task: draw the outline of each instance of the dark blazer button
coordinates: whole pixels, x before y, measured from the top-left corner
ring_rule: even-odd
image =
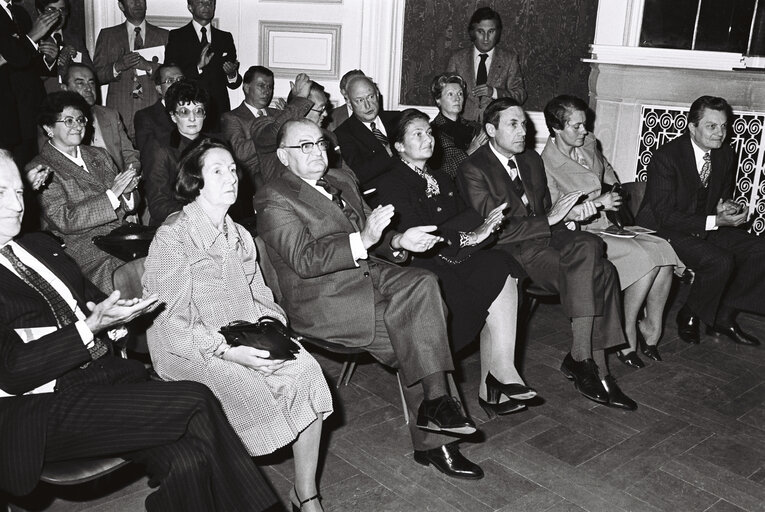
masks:
[[[371,274],[367,271],[365,271],[363,275],[365,276],[363,277],[369,277],[370,275]]]

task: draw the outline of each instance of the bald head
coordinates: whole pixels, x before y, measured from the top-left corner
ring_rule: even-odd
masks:
[[[363,122],[373,122],[378,115],[379,111],[379,95],[376,86],[372,80],[365,76],[354,76],[349,80],[347,88],[347,96],[354,114],[357,118]]]
[[[277,155],[280,161],[294,174],[301,178],[309,180],[316,180],[324,175],[328,166],[328,160],[326,150],[326,141],[321,130],[318,125],[307,119],[300,119],[286,122],[280,130],[278,137],[279,148],[277,150]]]
[[[19,233],[24,212],[23,189],[23,184],[17,167],[10,153],[5,150],[0,150],[0,244],[4,244],[11,240]]]

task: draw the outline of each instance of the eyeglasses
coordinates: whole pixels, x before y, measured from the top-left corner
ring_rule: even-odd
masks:
[[[309,109],[314,112],[316,112],[320,114],[325,112],[327,107],[326,108],[326,105],[318,109],[314,108]]]
[[[168,78],[163,81],[161,81],[161,84],[171,85],[180,81],[183,80],[184,76],[180,75],[182,76],[170,77]]]
[[[80,116],[76,118],[68,117],[62,120],[54,121],[57,123],[63,123],[66,128],[72,128],[76,127],[86,126],[88,122],[88,118],[84,116]]]
[[[180,107],[182,108],[177,109],[175,113],[178,116],[182,118],[187,118],[191,117],[192,113],[196,117],[205,117],[207,111],[202,107],[198,107],[193,109],[189,109],[185,107]]]
[[[284,148],[291,149],[299,149],[305,154],[310,154],[313,150],[315,146],[319,148],[320,151],[326,151],[329,143],[325,140],[322,139],[315,142],[304,142],[299,145],[291,146],[283,146]]]
[[[52,6],[49,5],[44,8],[42,12],[45,13],[60,13],[64,15],[68,14],[69,10],[65,7],[63,8],[59,8]]]

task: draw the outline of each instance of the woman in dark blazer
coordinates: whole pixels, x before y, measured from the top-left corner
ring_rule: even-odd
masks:
[[[481,368],[482,379],[479,390],[479,402],[490,417],[496,414],[505,414],[526,408],[523,401],[535,397],[537,392],[525,385],[514,364],[518,300],[517,281],[512,275],[521,275],[520,269],[513,259],[501,251],[492,250],[487,247],[493,240],[492,234],[502,223],[504,205],[500,205],[484,219],[462,201],[453,182],[444,174],[431,172],[426,163],[433,153],[434,140],[427,116],[414,108],[401,112],[392,140],[399,159],[390,171],[380,178],[374,200],[380,204],[392,204],[397,212],[390,226],[399,231],[422,225],[436,225],[445,242],[428,252],[411,256],[410,264],[430,270],[438,276],[444,298],[449,310],[449,328],[453,352],[457,353],[480,334]]]
[[[175,126],[171,133],[169,145],[166,146],[156,139],[150,139],[142,156],[143,180],[151,225],[158,226],[162,224],[168,215],[182,209],[183,205],[175,196],[175,188],[177,173],[177,165],[183,152],[192,142],[200,137],[206,116],[209,99],[207,91],[195,82],[188,80],[182,80],[170,86],[165,96],[165,107]]]

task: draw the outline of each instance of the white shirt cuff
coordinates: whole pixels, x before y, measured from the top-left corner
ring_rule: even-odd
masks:
[[[498,97],[497,88],[493,87],[492,88],[492,99],[497,99]]]
[[[124,200],[127,207],[127,210],[133,210],[134,208],[134,197],[133,192],[128,193],[130,194],[124,195],[123,196]]]
[[[712,230],[716,230],[719,228],[716,224],[716,215],[710,215],[706,217],[706,221],[705,230],[708,231]]]
[[[227,76],[227,79],[228,83],[235,83],[237,81],[238,77],[238,75],[236,75],[232,78],[231,78]]]
[[[119,77],[121,73],[120,72],[116,70],[116,63],[115,63],[112,68],[114,78],[115,78]]]
[[[75,323],[75,325],[82,340],[84,345],[88,347],[93,344],[94,340],[94,336],[92,332],[88,327],[85,320],[80,320]]]
[[[109,199],[112,206],[114,210],[117,210],[120,206],[120,202],[118,198],[111,189],[107,189],[106,194]]]
[[[360,232],[355,232],[350,234],[349,233],[349,238],[352,255],[357,267],[358,265],[358,260],[362,260],[367,259],[368,255],[367,251],[362,242]]]

